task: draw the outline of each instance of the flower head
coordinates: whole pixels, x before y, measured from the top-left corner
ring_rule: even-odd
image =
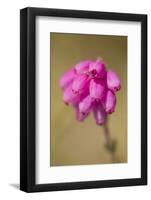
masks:
[[[112,113],[115,111],[116,103],[116,93],[121,87],[121,82],[118,76],[115,72],[106,69],[105,63],[101,60],[97,59],[96,61],[88,60],[81,61],[77,64],[70,70],[63,75],[60,80],[60,86],[64,92],[63,99],[66,104],[73,106],[76,112],[77,120],[82,121],[92,112],[95,118],[96,124],[101,125],[105,123],[107,115]]]

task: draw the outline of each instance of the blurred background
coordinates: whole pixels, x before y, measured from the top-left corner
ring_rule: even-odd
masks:
[[[50,33],[50,56],[51,78],[50,82],[51,88],[51,111],[50,150],[50,166],[76,165],[91,164],[106,164],[112,163],[111,154],[106,150],[105,145],[104,130],[103,126],[97,126],[92,114],[83,122],[77,122],[74,109],[70,106],[65,105],[62,99],[63,93],[59,85],[59,81],[61,76],[72,67],[81,60],[102,58],[107,63],[107,69],[112,69],[118,74],[121,80],[122,87],[120,91],[116,93],[117,99],[117,103],[116,110],[113,114],[109,115],[107,125],[109,129],[112,139],[116,140],[117,144],[116,149],[116,163],[123,163],[127,162],[127,36],[92,35],[82,34],[56,33]]]

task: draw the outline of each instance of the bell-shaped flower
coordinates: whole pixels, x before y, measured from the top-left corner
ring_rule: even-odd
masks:
[[[99,125],[103,125],[101,124],[105,123],[106,117],[107,115],[102,105],[100,104],[102,103],[98,104],[100,103],[96,103],[96,104],[93,108],[93,112],[95,120],[96,120],[96,124]]]
[[[80,99],[80,95],[79,94],[75,94],[73,91],[71,86],[70,86],[68,87],[64,90],[64,92],[63,99],[66,105],[67,103],[67,105],[70,104],[74,105],[78,103],[79,103]]]
[[[114,93],[112,91],[108,90],[106,94],[105,105],[105,111],[109,114],[113,113],[115,111],[116,103],[116,97]]]
[[[85,120],[84,119],[88,116],[89,113],[85,114],[80,112],[79,110],[79,106],[75,106],[76,114],[76,119],[81,122]]]
[[[104,81],[92,79],[90,82],[89,91],[91,98],[96,99],[94,100],[100,99],[104,96],[105,88],[105,86],[103,82]]]
[[[64,74],[60,80],[60,86],[63,90],[64,89],[70,85],[75,77],[76,77],[76,73],[74,68],[72,68],[72,69],[68,71],[65,73]]]
[[[107,87],[113,91],[114,92],[115,92],[119,90],[120,90],[121,86],[121,82],[119,78],[116,73],[110,70],[107,72]]]
[[[76,77],[73,81],[72,85],[72,89],[75,94],[78,93],[79,94],[83,92],[84,90],[88,88],[89,80],[88,76],[86,75],[80,75]]]
[[[91,110],[93,102],[92,101],[92,97],[91,99],[90,95],[86,96],[79,104],[79,112],[83,114],[84,115],[88,114]]]
[[[105,65],[106,64],[102,61],[98,59],[99,60],[94,61],[96,62],[91,62],[89,69],[89,75],[92,77],[99,78],[103,78],[106,72]]]
[[[75,68],[76,72],[78,75],[83,74],[87,74],[87,73],[89,69],[89,65],[90,65],[92,61],[90,60],[84,60],[86,61],[82,61],[75,65]]]

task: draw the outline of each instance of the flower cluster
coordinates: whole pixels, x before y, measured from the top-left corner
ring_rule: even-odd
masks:
[[[97,59],[96,61],[88,60],[82,61],[74,66],[71,70],[67,71],[60,79],[60,85],[64,92],[63,98],[64,102],[68,105],[72,105],[75,109],[77,118],[79,121],[83,121],[91,112],[93,112],[97,125],[101,125],[105,122],[107,115],[112,113],[115,111],[116,103],[116,98],[115,94],[121,87],[121,83],[119,78],[115,72],[106,69],[105,63],[101,60]]]

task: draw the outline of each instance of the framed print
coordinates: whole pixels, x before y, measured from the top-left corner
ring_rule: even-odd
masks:
[[[27,192],[34,192],[112,187],[143,185],[147,185],[147,16],[142,14],[133,14],[100,12],[69,10],[38,8],[26,8],[21,10],[20,15],[20,189]]]

